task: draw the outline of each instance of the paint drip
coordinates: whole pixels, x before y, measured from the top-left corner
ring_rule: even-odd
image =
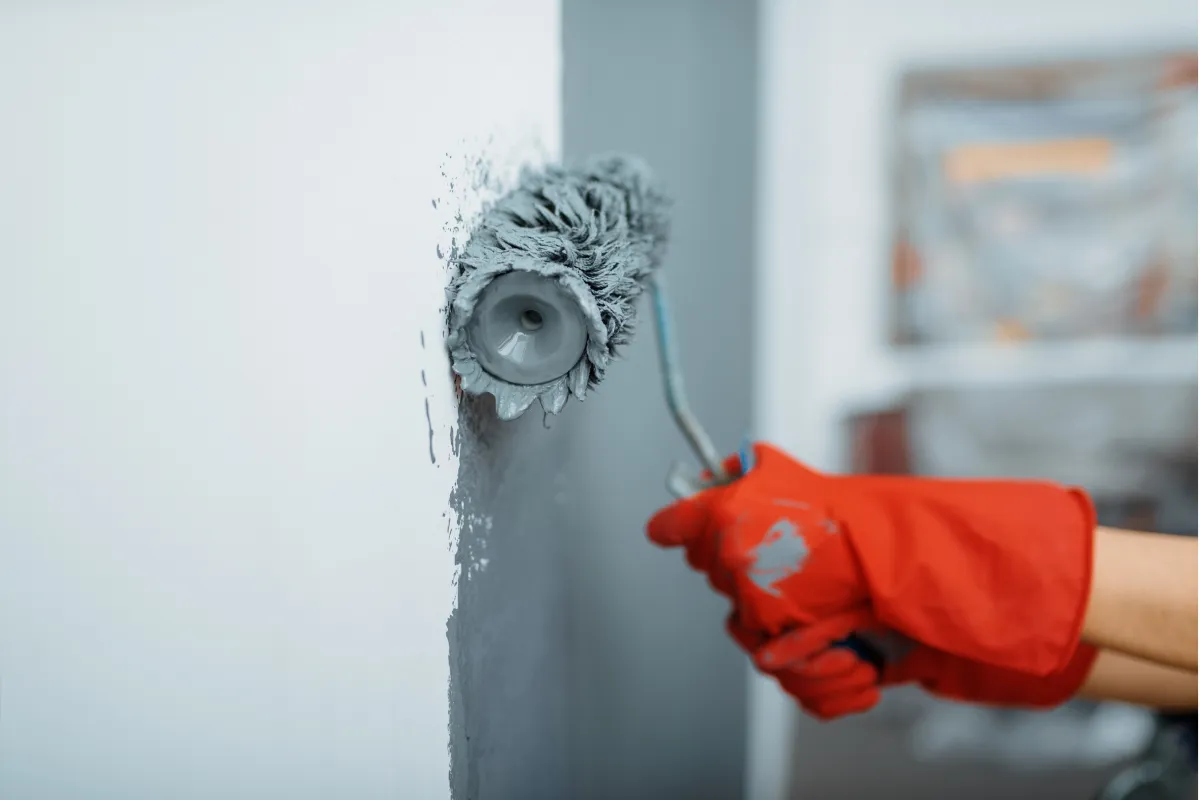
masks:
[[[571,395],[581,401],[603,378],[609,363],[632,338],[637,300],[664,257],[669,229],[669,200],[641,160],[620,154],[593,157],[572,168],[557,166],[523,172],[518,187],[486,210],[454,264],[456,272],[448,290],[449,312],[447,343],[454,372],[461,377],[461,390],[473,395],[490,394],[496,398],[496,414],[503,419],[515,419],[537,399],[547,414],[559,414]],[[492,282],[513,272],[530,274],[551,283],[565,303],[578,307],[568,312],[585,328],[586,341],[577,360],[562,373],[537,382],[519,383],[502,379],[484,367],[472,346],[470,330],[478,306]]]

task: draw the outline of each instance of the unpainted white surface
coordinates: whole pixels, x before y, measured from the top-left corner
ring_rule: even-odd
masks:
[[[7,798],[448,798],[447,618],[453,602],[455,525],[446,504],[458,468],[449,449],[454,397],[440,343],[445,261],[460,211],[468,218],[480,201],[467,176],[483,153],[502,177],[537,143],[558,148],[558,4],[553,0],[425,3],[19,3],[0,7],[0,447],[0,796]]]

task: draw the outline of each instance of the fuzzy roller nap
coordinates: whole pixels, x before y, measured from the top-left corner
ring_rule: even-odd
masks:
[[[669,225],[669,201],[643,162],[629,156],[611,155],[589,159],[576,168],[551,167],[541,171],[525,171],[518,188],[502,198],[484,214],[456,262],[458,269],[450,288],[448,349],[465,393],[494,395],[498,417],[513,420],[538,400],[547,413],[559,413],[571,395],[580,400],[602,379],[611,360],[631,337],[638,299],[645,289],[651,290],[665,395],[674,420],[715,483],[728,480],[717,450],[688,407],[674,344],[663,276],[658,269],[665,251]],[[667,478],[669,490],[684,497],[702,488],[682,464],[676,464]]]
[[[550,167],[542,171],[526,170],[517,189],[504,196],[484,214],[456,262],[457,272],[450,287],[448,349],[465,393],[494,395],[498,417],[508,420],[519,416],[537,399],[546,412],[557,414],[572,394],[580,401],[603,377],[610,362],[632,334],[637,301],[663,258],[668,231],[668,200],[642,161],[615,155],[590,159],[575,168]]]

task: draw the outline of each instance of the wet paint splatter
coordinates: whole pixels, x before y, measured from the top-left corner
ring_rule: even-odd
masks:
[[[425,348],[425,336],[423,331],[424,330],[420,331],[420,344],[423,349]]]
[[[428,387],[427,380],[425,370],[422,369],[420,373],[423,386]]]
[[[753,548],[754,563],[749,572],[750,579],[762,590],[776,597],[782,596],[777,584],[801,571],[810,553],[807,541],[799,524],[789,518],[781,517],[770,528],[760,544]]]
[[[439,243],[435,247],[436,254],[439,259],[445,258],[444,256]]]
[[[438,207],[438,199],[434,197],[431,201],[432,207],[436,210]]]
[[[425,419],[426,425],[430,426],[430,463],[434,464],[438,463],[438,457],[433,455],[433,417],[430,413],[430,398],[426,397],[425,400]]]

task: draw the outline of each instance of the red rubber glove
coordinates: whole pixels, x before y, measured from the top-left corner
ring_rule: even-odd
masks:
[[[649,539],[663,546],[685,546],[691,566],[706,572],[716,588],[734,599],[742,626],[772,635],[868,606],[879,624],[940,652],[1010,670],[1044,676],[1064,671],[1076,653],[1089,593],[1095,520],[1091,503],[1082,491],[1039,481],[974,481],[900,477],[827,476],[811,470],[769,445],[755,445],[756,462],[747,475],[661,510],[648,524]]]
[[[900,659],[888,663],[882,675],[847,649],[832,645],[853,631],[870,631],[877,625],[867,610],[831,618],[771,639],[741,626],[733,614],[728,621],[729,633],[751,654],[758,669],[776,678],[782,686],[808,713],[825,720],[867,711],[879,702],[881,689],[896,685],[916,683],[932,694],[945,699],[1008,707],[1043,709],[1059,706],[1076,695],[1089,673],[1099,651],[1089,645],[1079,644],[1064,669],[1049,676],[1037,676],[971,661],[917,644]]]

